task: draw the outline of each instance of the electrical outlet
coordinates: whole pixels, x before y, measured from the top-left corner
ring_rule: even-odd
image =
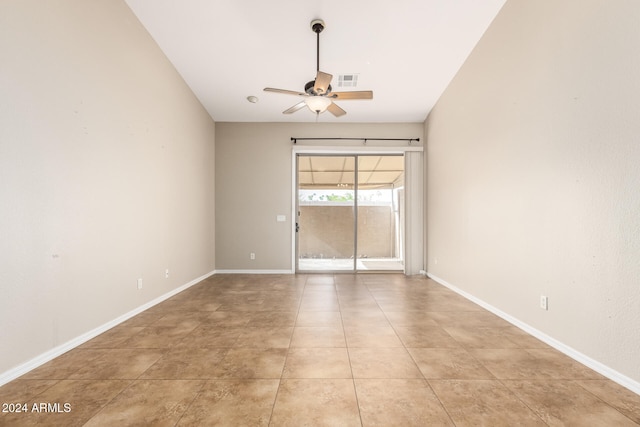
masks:
[[[144,279],[140,278],[138,279],[137,280],[137,289],[142,289],[143,285],[143,280]]]
[[[540,298],[540,308],[544,310],[548,310],[548,297],[543,295]]]
[[[256,258],[255,253],[251,252],[253,253],[250,253],[250,260],[255,260]]]
[[[165,272],[165,278],[169,278],[169,269],[166,269]]]

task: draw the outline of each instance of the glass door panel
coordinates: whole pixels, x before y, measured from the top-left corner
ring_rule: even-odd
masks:
[[[297,271],[355,271],[355,239],[356,228],[355,214],[356,210],[355,177],[356,156],[336,156],[298,155],[297,160],[297,241]]]
[[[404,264],[402,254],[403,240],[401,222],[403,217],[402,212],[401,193],[404,186],[404,157],[400,155],[358,155],[357,160],[357,245],[357,270],[394,271],[404,271]]]

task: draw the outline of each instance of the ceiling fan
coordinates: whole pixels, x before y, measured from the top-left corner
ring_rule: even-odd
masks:
[[[296,104],[283,112],[283,114],[291,114],[307,106],[310,110],[318,115],[327,110],[338,118],[347,112],[332,101],[337,100],[373,99],[373,91],[363,91],[333,92],[330,84],[333,76],[330,74],[320,71],[319,62],[320,34],[325,28],[324,20],[316,19],[311,22],[311,29],[317,34],[317,74],[315,79],[305,84],[303,92],[266,87],[263,91],[294,95],[304,97],[304,100]]]

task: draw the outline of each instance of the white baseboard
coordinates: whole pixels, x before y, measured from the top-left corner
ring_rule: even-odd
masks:
[[[491,312],[524,331],[537,338],[571,358],[577,361],[637,394],[640,394],[640,383],[591,358],[567,345],[502,311],[432,274],[425,271],[425,275],[442,285]]]
[[[158,304],[175,295],[204,280],[215,273],[212,271],[191,281],[190,282],[156,298],[155,299],[136,308],[94,329],[89,331],[50,350],[10,370],[0,374],[0,386],[9,382],[40,366],[112,328],[138,314]]]
[[[214,274],[294,274],[294,270],[215,270]]]

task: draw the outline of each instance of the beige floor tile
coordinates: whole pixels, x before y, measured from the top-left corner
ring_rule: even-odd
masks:
[[[314,288],[320,287],[325,288],[333,289],[335,287],[335,283],[334,276],[330,275],[315,274],[313,275],[308,275],[305,285],[305,289]]]
[[[439,326],[444,328],[451,327],[474,328],[485,327],[505,327],[510,326],[510,323],[487,311],[463,311],[462,312],[450,311],[431,312],[430,314],[431,318],[437,322]]]
[[[144,326],[133,327],[123,326],[119,325],[103,333],[79,346],[78,349],[103,348],[122,348],[122,344],[145,329]]]
[[[502,426],[506,427],[515,426],[547,426],[543,421],[508,389],[497,380],[430,380],[429,383],[440,401],[443,405],[454,422],[456,426],[464,427],[469,426]]]
[[[281,378],[287,354],[287,349],[281,348],[233,348],[228,350],[223,360],[209,371],[209,376],[217,378]]]
[[[229,350],[225,348],[213,348],[201,347],[193,348],[181,346],[169,350],[155,363],[138,378],[143,379],[201,379],[216,378],[213,374],[215,368],[223,359]]]
[[[197,298],[190,298],[184,301],[179,301],[179,306],[178,308],[180,311],[191,312],[197,311],[202,312],[211,312],[215,311],[221,307],[221,303],[214,298],[202,297]]]
[[[341,327],[294,327],[293,334],[291,341],[291,347],[346,347],[346,343],[343,328]]]
[[[394,329],[406,347],[412,347],[417,348],[421,347],[426,348],[457,348],[461,347],[460,343],[456,340],[444,329],[437,326],[424,326],[420,327],[414,326],[410,326],[406,327],[402,326],[396,326]]]
[[[226,302],[221,304],[217,311],[247,312],[251,313],[266,310],[263,306],[263,300],[252,301],[248,300],[238,300],[231,302]]]
[[[154,306],[154,307],[135,316],[118,325],[120,327],[139,327],[150,326],[165,315],[168,314],[167,313],[157,308],[159,306]]]
[[[78,348],[70,351],[44,364],[22,376],[21,379],[65,379],[86,365],[91,363],[103,355],[106,350],[98,349],[82,349]]]
[[[363,426],[454,426],[445,410],[426,381],[422,379],[356,379],[355,384]]]
[[[568,381],[539,380],[537,381],[504,381],[505,385],[511,389],[522,401],[550,426],[563,426],[568,425],[583,426],[634,426],[638,424],[576,383]]]
[[[178,327],[152,326],[146,327],[138,333],[120,344],[119,348],[153,348],[157,349],[164,348],[168,348],[176,344],[184,338],[199,325],[196,323]]]
[[[201,325],[202,323],[207,321],[211,313],[203,311],[183,311],[177,311],[166,314],[151,325],[157,327],[168,327],[193,328]]]
[[[302,300],[300,307],[300,312],[311,311],[340,311],[340,308],[337,297],[328,298],[320,297],[309,297],[305,296]]]
[[[7,426],[16,426],[39,425],[64,426],[82,425],[87,421],[106,404],[130,384],[130,381],[118,380],[89,381],[77,380],[62,380],[38,394],[18,400],[18,395],[13,395],[9,402],[20,401],[27,404],[29,410],[25,413],[0,413],[0,425]],[[48,406],[41,407],[41,402]]]
[[[431,293],[423,299],[427,302],[425,309],[426,311],[445,312],[461,312],[484,311],[480,306],[454,293],[442,293],[434,292],[436,293]],[[421,300],[421,298],[417,298],[417,300]]]
[[[426,304],[418,301],[412,301],[414,300],[403,297],[398,299],[394,298],[393,299],[385,298],[377,298],[378,306],[385,312],[396,312],[400,311],[409,312],[422,312],[426,311]]]
[[[303,299],[330,299],[337,298],[337,291],[335,285],[314,285],[306,284],[303,290],[302,295]]]
[[[177,346],[190,347],[212,347],[225,348],[232,347],[237,341],[240,335],[244,329],[235,327],[207,326],[200,326],[187,335],[175,345]]]
[[[298,299],[291,301],[287,299],[275,300],[268,298],[264,302],[261,309],[265,312],[290,312],[292,311],[297,312],[300,305],[300,300]]]
[[[375,310],[357,311],[345,310],[341,313],[343,325],[346,327],[369,327],[376,326],[389,327],[390,323],[382,310],[377,309]]]
[[[173,380],[137,380],[110,402],[84,425],[87,427],[96,426],[134,426],[132,425],[174,426],[197,395],[204,383],[203,381]]]
[[[272,328],[246,328],[242,330],[234,346],[235,347],[269,348],[288,348],[290,343],[294,327],[274,327]]]
[[[444,330],[465,348],[486,348],[493,349],[516,348],[521,348],[518,344],[510,339],[507,332],[511,327],[491,328],[493,327],[466,328],[458,327],[445,327]]]
[[[348,353],[346,348],[293,348],[289,349],[282,378],[351,378],[352,376]]]
[[[423,378],[416,364],[405,348],[391,347],[389,348],[349,348],[349,356],[352,368],[354,378],[395,378],[399,379],[412,378]]]
[[[166,300],[152,307],[145,312],[150,315],[152,314],[157,316],[150,324],[148,320],[144,326],[151,326],[152,323],[158,320],[163,316],[176,311],[182,311],[183,302],[190,300],[182,295],[178,294],[172,298]],[[136,324],[135,326],[140,326]]]
[[[456,349],[430,348],[409,348],[408,351],[415,361],[423,376],[427,379],[494,379],[495,377],[479,362],[466,350],[461,348]]]
[[[403,347],[403,345],[392,327],[388,326],[382,326],[374,325],[369,327],[365,326],[345,326],[344,329],[348,347],[361,347],[365,348],[378,347]]]
[[[354,298],[362,297],[363,298],[374,298],[373,295],[365,285],[360,283],[351,283],[345,282],[343,283],[337,283],[335,288],[337,293],[339,297]]]
[[[433,312],[465,312],[482,311],[481,307],[457,295],[446,295],[437,293],[417,295],[405,294],[399,296],[389,296],[384,297],[378,296],[377,300],[380,306],[385,312],[389,311],[394,312],[400,311]]]
[[[640,397],[610,381],[507,322],[424,276],[407,277],[401,274],[277,275],[222,274],[212,276],[0,388],[0,401],[71,402],[71,413],[18,415],[0,413],[0,425],[81,425],[88,420],[95,425],[265,425],[452,425],[545,425],[623,425],[640,425]]]
[[[95,380],[116,379],[135,379],[161,358],[166,350],[148,349],[108,349],[106,350],[94,350],[101,353],[100,356],[93,359],[87,363],[83,363],[73,374],[69,375],[68,379],[91,379]]]
[[[610,380],[581,380],[576,382],[589,391],[618,410],[625,415],[640,425],[640,396]]]
[[[376,311],[381,311],[381,309],[377,303],[376,300],[369,296],[365,297],[361,296],[354,297],[348,296],[343,296],[338,298],[341,312],[350,311],[367,311],[371,310]]]
[[[469,349],[469,352],[499,379],[603,379],[600,375],[586,367],[553,349]]]
[[[330,311],[326,312],[320,311],[302,311],[298,313],[295,326],[300,327],[308,326],[317,327],[342,327],[342,321],[340,313],[335,311]]]
[[[433,315],[428,312],[417,312],[395,311],[385,311],[385,315],[393,327],[403,326],[408,327],[427,327],[440,326],[435,320]]]
[[[507,337],[513,342],[517,344],[519,348],[528,349],[551,349],[551,347],[547,344],[533,336],[514,326],[510,327],[504,328],[504,332]]]
[[[251,328],[256,327],[292,327],[295,325],[297,313],[296,311],[268,311],[264,312],[258,312],[253,314],[251,320],[247,323],[247,327]]]
[[[255,380],[218,380],[207,382],[186,412],[179,421],[177,426],[268,426],[279,383],[277,379],[268,380],[262,379]]]
[[[19,378],[0,387],[0,402],[4,402],[6,403],[27,401],[43,392],[61,380],[54,379],[49,380],[39,379],[25,379]]]
[[[362,426],[359,414],[353,380],[349,379],[282,379],[274,407],[270,426],[293,426],[297,427],[304,426]]]
[[[219,311],[207,313],[207,318],[202,320],[203,325],[210,327],[223,327],[227,328],[238,327],[242,327],[248,324],[252,317],[252,313],[249,312]]]

